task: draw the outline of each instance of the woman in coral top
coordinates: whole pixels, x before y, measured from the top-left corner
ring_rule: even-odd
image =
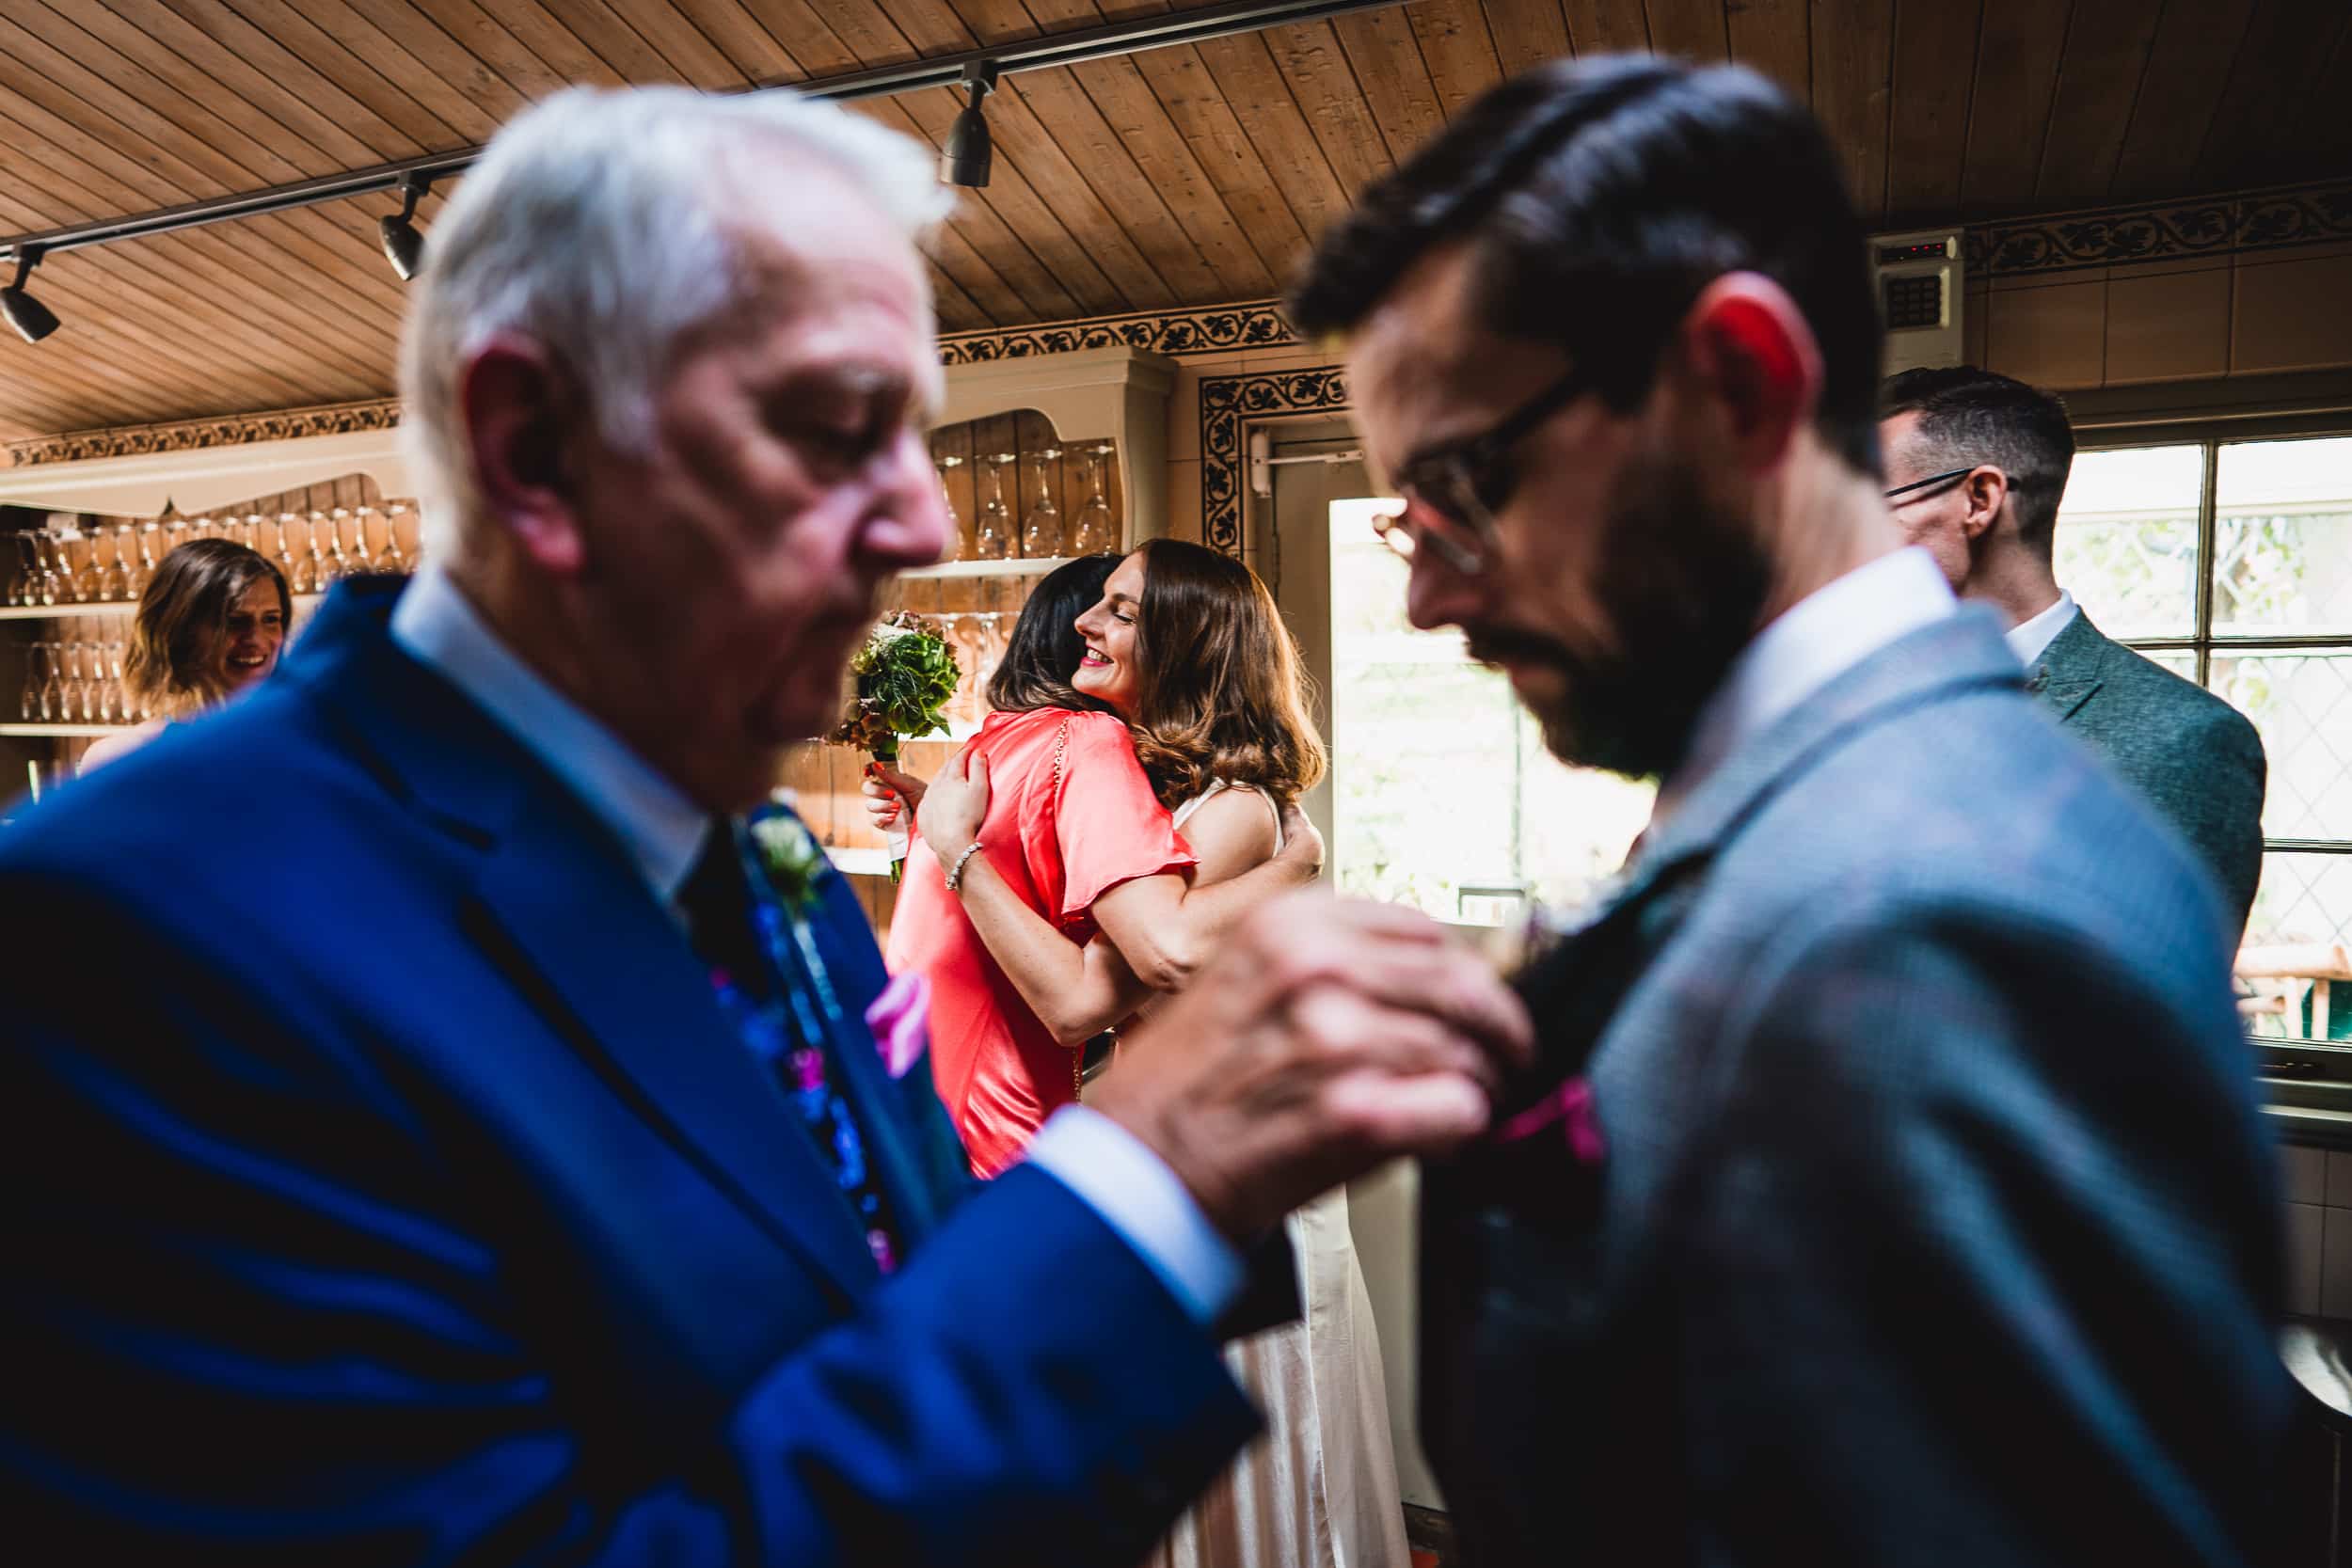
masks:
[[[1136,758],[1127,725],[1111,704],[1085,688],[1103,685],[1100,673],[1079,671],[1087,651],[1074,623],[1097,606],[1118,557],[1073,562],[1043,578],[1029,596],[988,690],[993,711],[961,754],[981,759],[993,789],[971,855],[910,854],[886,952],[893,974],[914,969],[930,978],[933,1080],[977,1174],[992,1177],[1015,1161],[1052,1112],[1076,1099],[1082,1043],[1124,1012],[1075,1022],[1057,1007],[1049,1021],[1025,1002],[976,931],[958,895],[975,877],[1027,908],[1074,957],[1100,930],[1136,974],[1161,990],[1182,984],[1233,919],[1263,895],[1311,879],[1320,865],[1320,843],[1302,832],[1290,853],[1238,880],[1195,889],[1195,848],[1180,836]],[[920,783],[893,773],[884,777],[918,806],[914,831],[921,834]]]

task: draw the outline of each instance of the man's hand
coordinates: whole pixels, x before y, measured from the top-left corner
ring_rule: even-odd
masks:
[[[1281,814],[1282,847],[1274,858],[1274,863],[1283,866],[1299,885],[1311,882],[1320,875],[1325,861],[1325,845],[1322,836],[1295,801],[1283,807]]]
[[[1188,988],[1161,1006],[1132,1039],[1122,1039],[1119,1066],[1089,1102],[1154,1149],[1191,1191],[1213,1224],[1234,1239],[1255,1235],[1299,1203],[1394,1156],[1446,1151],[1486,1129],[1500,1065],[1525,1063],[1532,1052],[1532,1030],[1521,1005],[1477,958],[1455,946],[1431,920],[1402,908],[1291,894],[1260,906]]]
[[[918,809],[927,790],[924,781],[877,761],[868,761],[861,787],[869,819],[877,830],[886,830],[900,823],[902,811],[910,816]]]

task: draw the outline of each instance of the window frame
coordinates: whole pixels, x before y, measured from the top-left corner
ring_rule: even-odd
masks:
[[[2214,579],[2218,508],[2218,454],[2221,445],[2261,441],[2352,437],[2352,405],[2335,408],[2239,418],[2224,416],[2195,420],[2122,420],[2077,426],[2077,453],[2161,446],[2199,445],[2201,450],[2201,483],[2197,522],[2197,575],[2192,631],[2185,637],[2117,637],[2115,641],[2140,653],[2186,652],[2194,655],[2197,685],[2208,690],[2215,652],[2288,652],[2312,649],[2352,649],[2352,632],[2327,634],[2214,634]],[[2263,851],[2352,855],[2352,838],[2273,838],[2265,833]]]
[[[2117,641],[2140,653],[2188,652],[2194,657],[2197,684],[2209,691],[2213,658],[2240,651],[2352,650],[2352,634],[2216,634],[2213,629],[2215,563],[2218,527],[2218,457],[2222,445],[2275,440],[2352,438],[2352,395],[2326,395],[2291,409],[2256,406],[2177,415],[2144,409],[2097,410],[2095,396],[2090,409],[2074,410],[2078,453],[2192,443],[2201,448],[2201,483],[2197,521],[2197,574],[2193,628],[2189,636],[2116,638]],[[2267,1101],[2352,1112],[2352,1045],[2302,1038],[2248,1037],[2260,1050]],[[2352,855],[2352,838],[2287,838],[2264,835],[2263,853]]]

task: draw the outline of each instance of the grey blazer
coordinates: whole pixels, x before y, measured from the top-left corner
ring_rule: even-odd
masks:
[[[2213,879],[2233,919],[2230,935],[2242,936],[2261,874],[2266,760],[2254,726],[2231,704],[2108,639],[2080,611],[2051,642],[2033,673],[2028,689],[2148,800],[2191,847]]]
[[[1482,1145],[1424,1169],[1422,1426],[1470,1564],[2242,1564],[2258,1554],[2288,1389],[2270,1336],[2283,1290],[2277,1173],[2233,1007],[2217,901],[2178,841],[2022,693],[2022,673],[1989,612],[1965,610],[1850,670],[1736,753],[1646,843],[1617,898],[1521,980],[1541,1040],[1540,1067],[1504,1098],[1502,1124],[1541,1127],[1558,1084],[1587,1074],[1604,1148],[1595,1164],[1557,1129]]]

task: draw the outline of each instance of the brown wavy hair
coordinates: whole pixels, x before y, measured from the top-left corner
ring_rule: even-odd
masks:
[[[1327,770],[1327,752],[1311,718],[1309,683],[1295,644],[1264,584],[1242,562],[1189,542],[1157,538],[1139,546],[1145,579],[1136,631],[1136,700],[1130,726],[1136,753],[1160,802],[1170,809],[1203,793],[1215,780],[1257,786],[1286,806],[1318,783]]]
[[[215,657],[230,610],[256,580],[273,582],[289,632],[293,620],[291,595],[283,575],[275,564],[249,547],[216,537],[183,542],[165,554],[142,594],[124,663],[123,681],[131,695],[159,713],[181,719],[218,701],[226,694],[215,673]]]

